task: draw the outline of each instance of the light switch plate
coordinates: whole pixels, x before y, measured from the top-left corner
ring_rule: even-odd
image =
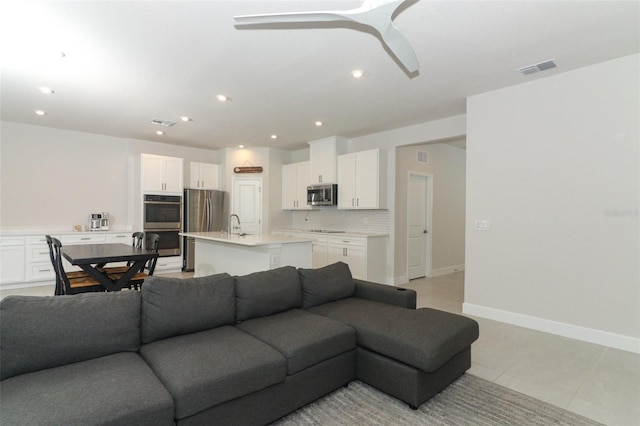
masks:
[[[489,221],[487,220],[480,220],[476,219],[474,223],[474,229],[478,231],[488,231],[489,229]]]

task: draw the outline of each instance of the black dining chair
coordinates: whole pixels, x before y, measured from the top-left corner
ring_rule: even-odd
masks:
[[[107,290],[98,281],[88,275],[84,276],[75,276],[72,278],[65,272],[62,260],[61,250],[62,246],[61,242],[58,239],[51,237],[54,255],[56,276],[56,291],[60,288],[62,292],[61,294],[68,295],[90,292],[98,292]],[[68,273],[73,275],[73,272]]]
[[[157,256],[147,262],[141,271],[136,273],[129,281],[128,288],[132,288],[136,290],[140,289],[145,278],[153,275],[157,261]],[[158,234],[148,233],[144,237],[145,243],[144,245],[146,249],[151,250],[157,253],[159,245],[160,237]],[[113,279],[119,279],[124,273],[108,274]]]
[[[130,267],[133,263],[132,261],[128,261],[126,266],[106,267],[102,268],[98,268],[98,270],[111,276],[118,274],[121,275],[127,272]],[[144,237],[144,232],[134,232],[132,235],[132,247],[140,249],[142,248]]]
[[[60,295],[64,294],[64,287],[62,281],[58,278],[57,267],[54,251],[53,242],[53,238],[49,235],[44,235],[49,248],[50,259],[53,266],[56,277],[56,284],[54,292],[54,295]],[[69,279],[83,278],[90,277],[87,273],[83,271],[73,271],[65,273]]]

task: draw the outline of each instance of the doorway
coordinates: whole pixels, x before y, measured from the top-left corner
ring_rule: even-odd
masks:
[[[241,223],[241,232],[254,235],[262,233],[262,178],[233,178],[232,206],[232,212],[239,216]]]
[[[409,280],[427,276],[431,276],[432,246],[432,239],[431,235],[432,225],[432,212],[433,176],[409,171],[408,177],[407,196],[407,272]]]

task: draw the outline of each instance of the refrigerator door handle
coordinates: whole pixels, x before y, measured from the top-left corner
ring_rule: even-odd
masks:
[[[207,222],[207,226],[206,230],[210,232],[210,231],[214,231],[211,228],[212,225],[211,220],[211,212],[212,208],[211,203],[211,199],[207,197],[206,208]]]

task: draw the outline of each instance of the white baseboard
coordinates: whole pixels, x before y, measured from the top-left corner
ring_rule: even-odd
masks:
[[[455,265],[443,268],[433,269],[431,273],[430,277],[435,277],[450,274],[456,272],[463,271],[465,270],[465,266],[466,265],[463,264],[459,265]]]
[[[468,303],[463,303],[463,313],[536,330],[610,347],[626,351],[640,354],[640,339],[632,337],[604,331],[545,319]]]
[[[408,276],[402,276],[393,278],[392,279],[391,281],[394,286],[397,286],[401,284],[407,284],[409,281]]]

